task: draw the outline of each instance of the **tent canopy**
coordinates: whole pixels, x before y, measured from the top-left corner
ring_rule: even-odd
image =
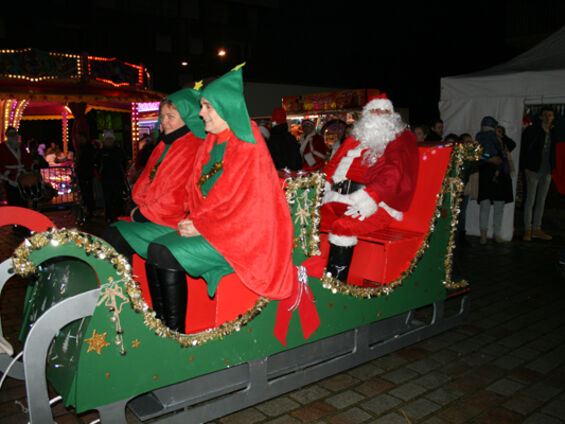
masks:
[[[513,163],[518,164],[524,106],[528,104],[546,104],[565,103],[565,26],[530,50],[514,58],[507,62],[485,70],[470,74],[442,78],[439,107],[446,133],[468,133],[474,136],[480,129],[480,122],[483,117],[489,115],[494,117],[506,130],[507,135],[519,145],[512,153]],[[502,238],[508,240],[512,239],[514,203],[504,209]],[[478,234],[478,207],[471,204],[467,212],[467,231],[472,234]],[[516,173],[513,177],[514,187],[516,183]]]

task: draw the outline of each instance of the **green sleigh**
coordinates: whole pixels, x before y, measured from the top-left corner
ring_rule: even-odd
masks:
[[[15,272],[30,279],[20,337],[24,341],[23,362],[16,362],[8,376],[25,379],[30,422],[49,422],[52,418],[47,391],[47,379],[66,403],[80,412],[97,409],[102,422],[124,422],[127,407],[142,421],[163,416],[165,422],[205,422],[266,400],[368,361],[458,325],[465,319],[469,301],[467,281],[451,281],[454,236],[462,187],[460,173],[464,160],[475,160],[478,153],[475,145],[420,147],[420,166],[417,195],[403,225],[360,239],[352,264],[350,282],[344,283],[325,275],[321,278],[308,277],[303,289],[314,299],[319,325],[307,339],[304,335],[304,318],[298,310],[290,309],[285,345],[273,334],[281,302],[260,298],[245,299],[238,310],[238,299],[228,292],[224,296],[236,312],[230,319],[215,310],[211,326],[184,335],[170,331],[154,316],[136,272],[140,264],[132,266],[102,239],[73,229],[50,229],[35,233],[17,248],[12,258],[0,265],[0,289]],[[287,178],[285,190],[295,228],[294,264],[300,266],[309,258],[327,250],[327,235],[319,226],[319,208],[323,185],[322,174]],[[4,225],[14,223],[6,208],[0,208],[0,222]],[[0,369],[4,374],[12,357],[0,353]],[[450,303],[456,304],[450,317],[444,312]],[[48,227],[43,216],[42,229]]]

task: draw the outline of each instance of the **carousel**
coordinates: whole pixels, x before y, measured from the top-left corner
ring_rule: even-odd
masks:
[[[131,144],[131,156],[134,161],[139,150],[140,137],[154,127],[157,121],[158,102],[165,96],[161,93],[151,90],[151,79],[149,71],[141,64],[133,64],[118,59],[92,56],[85,53],[76,54],[49,52],[28,48],[15,50],[0,50],[0,142],[5,142],[5,130],[10,126],[19,129],[22,121],[56,119],[61,121],[62,139],[57,145],[61,145],[60,160],[41,170],[41,178],[27,178],[24,189],[33,192],[41,183],[41,179],[56,189],[57,194],[51,203],[65,203],[74,201],[71,179],[72,173],[72,160],[67,160],[70,150],[76,151],[77,135],[83,131],[91,139],[97,137],[91,133],[86,115],[93,110],[127,113],[130,117],[130,124],[123,131],[123,146]]]

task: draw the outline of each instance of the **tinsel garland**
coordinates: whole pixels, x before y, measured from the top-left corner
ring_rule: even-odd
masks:
[[[36,266],[29,258],[31,253],[49,245],[56,247],[70,243],[74,243],[77,247],[83,249],[86,255],[110,262],[116,270],[120,280],[112,284],[122,283],[135,311],[143,315],[144,323],[159,336],[174,339],[183,347],[197,346],[208,341],[224,337],[238,331],[260,313],[270,300],[261,297],[251,309],[234,320],[223,324],[216,328],[193,334],[182,334],[170,329],[160,320],[155,316],[155,312],[145,303],[138,283],[133,279],[131,266],[124,256],[117,253],[113,247],[87,233],[83,233],[76,229],[51,229],[45,232],[34,234],[23,242],[15,251],[12,260],[15,271],[22,277],[27,277],[36,273]],[[123,330],[116,314],[116,310],[114,306],[110,311],[112,315],[112,321],[116,323],[118,341],[120,346],[123,346]],[[102,299],[107,293],[107,283],[103,288]],[[109,284],[114,281],[110,277]]]
[[[403,281],[413,273],[422,256],[429,246],[430,238],[434,231],[437,221],[442,215],[442,210],[445,196],[450,193],[450,205],[452,213],[451,220],[451,230],[444,262],[445,270],[445,279],[442,283],[448,289],[452,290],[468,286],[468,282],[464,280],[457,282],[451,281],[452,271],[453,253],[455,246],[455,236],[459,213],[459,207],[464,186],[460,176],[460,171],[465,161],[478,161],[481,153],[480,148],[477,143],[458,143],[453,146],[451,157],[443,184],[437,199],[436,208],[425,238],[407,269],[403,271],[399,278],[382,286],[371,288],[361,287],[349,284],[336,279],[329,273],[324,273],[322,280],[323,287],[335,293],[350,295],[354,297],[365,298],[377,297],[390,294],[397,288],[401,286]]]
[[[320,208],[324,185],[324,175],[317,172],[307,176],[299,176],[286,179],[285,191],[287,202],[291,211],[295,202],[300,211],[309,215],[310,221],[310,228],[308,232],[305,222],[297,222],[300,226],[299,234],[294,241],[294,247],[300,247],[307,256],[313,256],[320,255],[319,244]],[[314,199],[307,205],[299,202],[305,202],[309,199],[308,195],[310,190],[314,190]],[[299,190],[304,190],[305,196],[298,197]],[[301,217],[298,213],[297,220]]]

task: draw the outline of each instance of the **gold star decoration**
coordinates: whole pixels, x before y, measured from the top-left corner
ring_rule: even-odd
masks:
[[[102,348],[111,345],[105,339],[107,333],[98,334],[96,330],[93,331],[93,335],[90,339],[85,339],[85,342],[89,344],[89,349],[88,347],[87,353],[92,351],[96,351],[100,356]]]
[[[132,342],[132,347],[137,348],[139,347],[140,343],[141,342],[137,339],[133,341]]]
[[[202,80],[195,82],[193,89],[198,91],[199,90],[202,88],[203,84],[203,80]]]

